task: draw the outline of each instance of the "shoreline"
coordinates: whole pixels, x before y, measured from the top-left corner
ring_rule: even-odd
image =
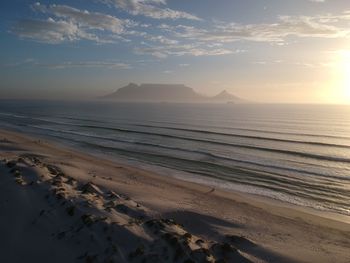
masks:
[[[238,190],[239,186],[245,187],[247,186],[232,183],[228,183],[236,186],[236,190],[230,187],[223,187],[226,181],[199,175],[197,176],[187,172],[179,171],[166,167],[156,168],[156,165],[148,164],[141,164],[142,168],[139,167],[140,163],[136,161],[133,163],[125,163],[116,159],[107,157],[103,155],[93,154],[89,154],[89,155],[108,160],[130,168],[137,169],[144,172],[151,173],[157,176],[164,177],[166,172],[172,172],[172,174],[166,176],[184,182],[211,188],[218,192],[227,193],[223,195],[233,195],[237,198],[244,200],[256,206],[262,207],[268,205],[278,208],[290,210],[294,210],[297,212],[323,218],[342,223],[349,224],[350,228],[350,215],[341,214],[335,212],[317,209],[311,206],[303,205],[299,205],[291,202],[285,201],[266,195],[255,193],[246,192],[243,190]]]
[[[345,189],[347,180],[341,176],[347,170],[342,170],[337,163],[331,163],[329,168],[327,161],[315,165],[313,160],[294,160],[298,155],[299,150],[288,152],[289,156],[278,157],[273,154],[265,159],[260,150],[268,152],[280,144],[267,146],[248,154],[245,160],[241,159],[241,149],[236,152],[235,148],[228,147],[231,154],[227,154],[226,149],[211,149],[209,145],[199,151],[188,149],[186,147],[160,143],[154,143],[152,137],[150,142],[138,142],[137,135],[134,134],[135,128],[122,128],[122,133],[131,131],[131,137],[122,135],[113,139],[114,135],[105,135],[113,130],[112,126],[97,127],[98,131],[85,130],[79,131],[80,127],[75,130],[74,126],[81,125],[59,120],[47,120],[39,118],[33,118],[38,121],[48,121],[52,124],[67,125],[67,127],[60,127],[58,132],[55,132],[56,128],[49,128],[45,126],[26,124],[24,131],[30,136],[41,137],[59,144],[64,144],[70,148],[83,152],[88,152],[92,155],[128,166],[141,168],[146,165],[148,171],[159,174],[178,173],[178,178],[187,180],[192,176],[194,180],[202,184],[208,181],[215,184],[216,177],[220,188],[232,188],[232,192],[248,193],[257,196],[269,197],[273,200],[279,200],[288,204],[294,204],[296,208],[301,207],[310,208],[310,213],[322,211],[328,217],[332,217],[332,213],[341,220],[347,222],[347,218],[335,215],[340,214],[350,217],[350,212],[345,200],[348,195]],[[11,127],[16,131],[22,132],[17,124]],[[171,169],[164,172],[158,167],[167,167]],[[327,190],[329,181],[331,189]],[[311,153],[318,149],[310,149]],[[148,131],[144,138],[148,138]],[[141,147],[139,151],[134,149]],[[308,157],[303,155],[302,159]],[[79,121],[87,121],[83,119]],[[255,131],[263,131],[259,129]],[[112,146],[116,143],[116,147]]]
[[[57,166],[77,180],[90,181],[100,187],[120,192],[128,196],[133,200],[148,208],[150,215],[165,217],[170,216],[184,225],[186,229],[195,233],[204,238],[218,241],[223,235],[232,234],[244,236],[258,244],[262,244],[264,248],[279,254],[282,250],[287,262],[311,262],[316,259],[320,262],[331,262],[334,258],[341,262],[345,262],[349,260],[345,247],[349,245],[350,229],[349,221],[345,218],[329,215],[325,212],[309,211],[313,209],[300,207],[270,198],[215,188],[215,191],[211,192],[211,187],[192,182],[181,180],[172,176],[164,176],[133,167],[79,152],[66,146],[59,146],[54,143],[50,143],[10,131],[0,130],[0,139],[9,141],[7,148],[1,147],[0,158],[8,158],[12,153],[15,157],[19,153],[42,154],[47,162]],[[203,218],[208,218],[212,221],[223,219],[227,223],[205,229],[208,223],[203,224]],[[324,247],[318,251],[311,242],[320,242]],[[259,255],[251,255],[250,260],[254,262]],[[331,235],[325,238],[321,230]],[[111,180],[106,182],[105,176],[111,176]],[[269,262],[263,258],[255,262]],[[189,216],[197,220],[189,220]],[[303,248],[299,243],[305,243]],[[236,227],[226,227],[230,225]],[[340,246],[336,241],[340,241]]]
[[[90,152],[84,154],[92,158],[98,158],[102,160],[107,160],[111,162],[127,168],[161,177],[172,178],[176,180],[180,180],[186,183],[194,183],[192,184],[213,188],[217,191],[225,192],[226,194],[239,195],[235,198],[244,199],[249,199],[251,204],[263,206],[270,205],[283,209],[291,210],[295,210],[302,213],[340,222],[346,224],[350,224],[350,215],[347,215],[331,211],[318,209],[307,205],[301,205],[272,197],[267,194],[262,194],[250,192],[246,192],[243,190],[238,190],[239,186],[246,187],[250,187],[250,186],[235,184],[236,183],[227,182],[232,186],[237,186],[234,188],[222,187],[227,181],[193,174],[186,172],[165,167],[157,167],[157,165],[145,163],[136,160],[132,161],[125,159],[122,160],[119,158],[97,153]],[[22,134],[21,135],[29,138],[36,138],[48,143],[54,147],[57,147],[58,143],[48,138],[34,135]],[[73,149],[73,146],[63,144],[58,147],[81,155],[83,149]],[[9,132],[18,133],[17,131],[7,131]],[[165,173],[171,173],[171,175],[165,175]]]

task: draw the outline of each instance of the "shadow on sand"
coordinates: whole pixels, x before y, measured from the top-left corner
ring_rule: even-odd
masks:
[[[261,260],[268,262],[291,263],[295,263],[296,261],[290,258],[286,257],[282,255],[277,252],[273,251],[255,243],[244,237],[240,236],[226,236],[220,233],[218,229],[220,227],[237,228],[235,229],[243,228],[243,226],[239,224],[225,220],[220,218],[188,211],[176,211],[163,214],[162,216],[166,218],[172,218],[178,222],[184,225],[184,227],[190,231],[190,232],[200,236],[206,236],[219,242],[227,242],[243,252],[253,256]]]

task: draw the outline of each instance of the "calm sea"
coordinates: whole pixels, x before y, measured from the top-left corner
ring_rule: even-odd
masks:
[[[350,106],[290,105],[223,105],[157,104],[130,104],[103,102],[49,102],[27,101],[0,101],[0,127],[6,128],[37,135],[76,147],[92,154],[102,154],[107,157],[139,164],[150,169],[160,168],[191,179],[226,188],[266,196],[299,205],[312,207],[316,209],[350,215]]]

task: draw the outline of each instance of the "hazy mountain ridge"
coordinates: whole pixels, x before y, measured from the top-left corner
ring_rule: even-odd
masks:
[[[229,93],[225,90],[216,95],[212,97],[203,95],[193,90],[193,89],[182,84],[144,84],[138,85],[134,83],[131,83],[126,86],[120,88],[116,91],[103,97],[103,99],[118,101],[135,102],[198,102],[196,103],[204,102],[208,102],[225,103],[229,102],[234,103],[242,103],[245,101],[240,98]]]

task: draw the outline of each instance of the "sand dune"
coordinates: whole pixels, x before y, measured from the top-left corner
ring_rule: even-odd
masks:
[[[0,131],[0,210],[0,262],[350,262],[350,224],[321,217],[272,202],[258,200],[252,197],[230,193],[208,187],[182,181],[163,175],[158,175],[109,161],[86,155],[32,138],[5,131]]]

